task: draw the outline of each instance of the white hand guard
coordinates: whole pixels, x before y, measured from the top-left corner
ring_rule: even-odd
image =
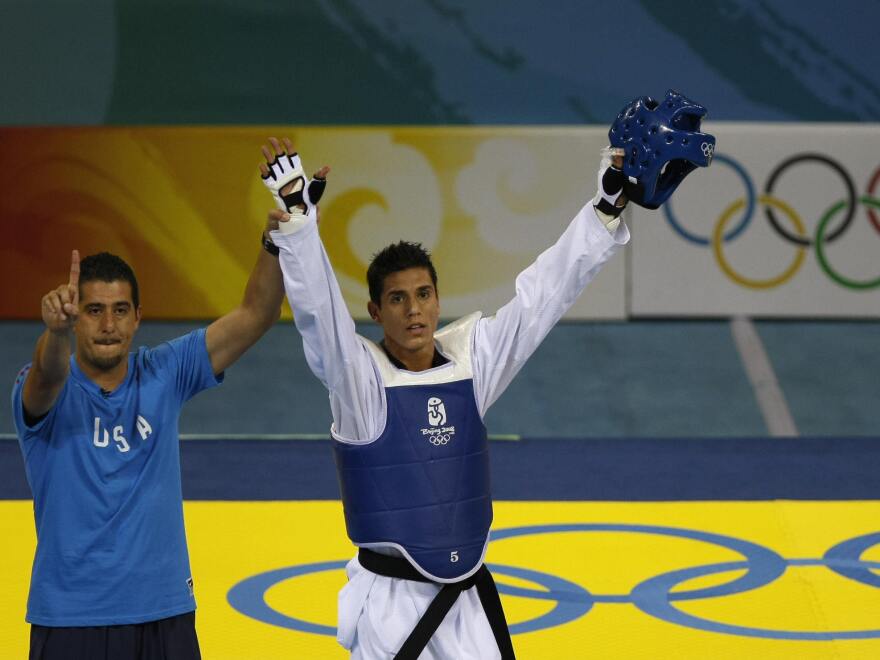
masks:
[[[612,156],[619,155],[616,151],[623,151],[607,148],[602,150],[602,158],[598,172],[597,181],[598,190],[593,202],[597,215],[609,231],[615,231],[621,222],[619,217],[626,205],[626,197],[621,198],[626,180],[626,176],[623,171],[613,166],[612,161]]]
[[[316,217],[316,206],[324,191],[326,184],[326,180],[321,178],[310,180],[306,177],[298,154],[284,154],[277,155],[272,163],[268,164],[269,173],[262,177],[263,183],[271,192],[278,208],[291,215],[290,221],[300,220],[300,223],[292,222],[292,224],[299,224],[306,219],[312,219]]]

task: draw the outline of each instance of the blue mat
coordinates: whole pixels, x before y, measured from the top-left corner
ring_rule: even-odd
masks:
[[[788,439],[753,438],[669,439],[541,439],[491,442],[493,492],[497,500],[651,501],[814,499],[819,500],[855,500],[880,499],[880,438],[810,438]],[[339,499],[332,453],[328,441],[217,440],[181,442],[181,457],[184,498],[203,500],[292,500]],[[27,499],[31,497],[16,441],[0,440],[0,499]]]

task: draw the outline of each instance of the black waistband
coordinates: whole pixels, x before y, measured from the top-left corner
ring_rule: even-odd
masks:
[[[515,656],[499,596],[493,578],[485,565],[481,565],[477,572],[468,578],[455,583],[435,583],[442,587],[414,629],[395,656],[395,660],[416,660],[440,625],[461,592],[475,586],[503,660],[514,660]],[[384,555],[365,548],[359,548],[358,561],[365,569],[383,576],[423,582],[432,582],[416,570],[406,559]]]
[[[366,548],[359,548],[358,559],[363,567],[372,572],[384,576],[422,582],[434,582],[415,569],[409,561],[402,557],[398,557],[381,554]]]

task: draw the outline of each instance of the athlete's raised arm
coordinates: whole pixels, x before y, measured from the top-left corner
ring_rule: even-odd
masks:
[[[657,209],[665,202],[689,173],[711,163],[715,142],[714,136],[701,132],[700,123],[707,109],[670,89],[662,103],[648,96],[636,97],[621,110],[608,133],[610,147],[603,150],[598,175],[598,191],[592,200],[584,206],[558,241],[516,278],[516,296],[493,317],[481,320],[475,334],[475,382],[481,414],[494,402],[550,330],[612,255],[629,239],[629,231],[619,218],[628,201],[648,209]]]
[[[372,438],[382,423],[381,389],[377,387],[378,378],[367,349],[359,338],[318,232],[318,210],[316,204],[323,190],[323,178],[329,168],[320,169],[311,181],[306,177],[299,158],[289,140],[280,141],[271,139],[272,148],[263,148],[268,164],[262,169],[264,182],[272,193],[278,207],[285,210],[285,216],[270,236],[281,251],[280,259],[286,293],[294,314],[295,323],[302,337],[305,355],[311,370],[329,390],[335,434],[344,438]]]
[[[603,188],[603,179],[608,172],[614,170],[610,161],[603,160],[599,174],[599,193],[581,209],[555,244],[543,252],[534,263],[516,277],[515,296],[493,316],[481,319],[475,331],[474,360],[476,394],[481,415],[494,403],[554,326],[611,257],[616,254],[629,239],[629,229],[618,220],[625,201],[621,199],[619,211],[603,214],[596,205],[596,201],[608,197],[607,188]]]

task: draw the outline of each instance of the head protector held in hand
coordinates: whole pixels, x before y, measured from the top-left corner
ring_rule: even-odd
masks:
[[[664,100],[659,102],[648,95],[636,98],[622,109],[609,131],[609,140],[612,147],[623,150],[624,161],[623,170],[628,179],[624,192],[630,200],[643,207],[655,210],[667,199],[687,175],[697,167],[706,167],[711,163],[715,146],[715,136],[700,132],[701,119],[707,114],[706,108],[693,102],[679,93],[669,89]]]

